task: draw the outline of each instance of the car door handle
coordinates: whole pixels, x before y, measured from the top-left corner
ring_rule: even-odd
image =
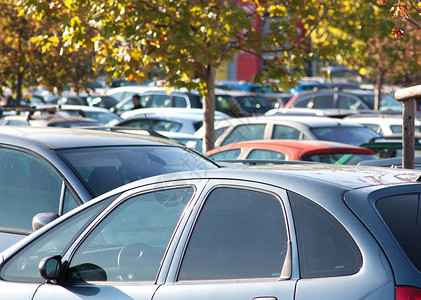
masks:
[[[252,300],[277,300],[277,298],[275,297],[257,297]]]

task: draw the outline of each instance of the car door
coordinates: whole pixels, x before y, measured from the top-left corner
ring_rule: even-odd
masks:
[[[171,251],[167,249],[171,240],[175,239],[174,234],[180,225],[180,217],[184,215],[186,208],[196,193],[200,189],[191,184],[185,184],[171,187],[171,183],[166,186],[139,194],[123,195],[113,208],[100,217],[100,221],[93,222],[92,228],[88,228],[78,241],[67,252],[63,259],[68,261],[68,267],[60,284],[43,284],[37,291],[34,299],[67,299],[151,299],[161,283],[158,278],[161,268],[165,274],[165,256],[171,256]]]
[[[286,216],[289,214],[284,202],[287,198],[284,191],[264,185],[247,182],[214,180],[209,183],[205,195],[195,209],[194,214],[187,225],[188,230],[184,232],[180,242],[180,246],[176,251],[166,284],[160,286],[154,296],[154,300],[182,299],[187,300],[207,299],[256,300],[294,299],[294,294],[297,274],[292,271],[298,268],[292,268],[293,263],[291,258],[297,256],[295,250],[291,248],[291,243],[289,223]]]

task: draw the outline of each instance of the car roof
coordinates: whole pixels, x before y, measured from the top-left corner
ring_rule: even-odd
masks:
[[[199,108],[191,108],[161,107],[155,107],[153,108],[144,108],[136,109],[125,112],[121,115],[124,119],[135,117],[141,117],[145,115],[164,116],[168,115],[169,116],[176,116],[185,119],[192,119],[203,120],[204,116],[204,110]],[[232,117],[224,113],[219,111],[215,111],[215,119],[228,119]]]
[[[265,140],[260,140],[244,141],[238,142],[220,147],[228,149],[233,148],[259,147],[261,149],[267,147],[271,147],[272,149],[276,147],[283,148],[287,148],[299,150],[304,151],[327,150],[331,150],[336,149],[341,151],[344,150],[360,150],[360,153],[368,153],[372,154],[373,152],[365,148],[360,147],[338,142],[318,140],[293,140],[271,139],[267,139]],[[217,148],[210,151],[211,152],[217,149]]]
[[[81,116],[66,115],[54,114],[42,114],[40,115],[15,115],[5,116],[4,119],[9,120],[16,120],[27,121],[31,124],[41,123],[48,124],[56,122],[60,122],[65,121],[70,122],[75,121],[73,122],[82,121],[93,122],[98,123],[98,121],[90,118],[86,118]]]
[[[288,122],[292,123],[305,125],[311,127],[320,127],[341,126],[362,127],[364,126],[350,121],[339,119],[323,117],[315,116],[258,116],[255,117],[233,118],[232,119],[215,121],[215,124],[246,124],[254,122],[265,123],[279,123]]]
[[[275,165],[264,165],[250,166],[230,167],[208,170],[201,170],[160,175],[160,180],[167,181],[172,181],[179,180],[184,183],[188,179],[214,179],[218,180],[237,179],[253,182],[258,177],[260,182],[264,182],[269,185],[278,186],[281,180],[285,189],[293,191],[297,190],[297,184],[305,180],[311,190],[311,184],[324,185],[341,189],[344,191],[380,185],[416,183],[418,185],[421,171],[408,169],[387,169],[380,167],[338,165],[330,164],[277,164]],[[153,177],[142,180],[144,184],[156,183],[156,178]],[[140,183],[129,183],[136,186]]]
[[[168,140],[155,137],[105,131],[101,130],[95,130],[76,128],[59,128],[43,127],[21,126],[0,126],[0,143],[18,143],[22,145],[29,144],[41,144],[45,147],[57,149],[77,148],[82,147],[109,146],[131,145],[158,146],[179,146],[179,144]]]

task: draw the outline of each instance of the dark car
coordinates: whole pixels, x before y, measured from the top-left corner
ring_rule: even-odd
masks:
[[[33,217],[39,213],[49,213],[60,215],[93,198],[116,187],[146,177],[169,172],[217,167],[210,160],[177,143],[152,137],[75,128],[47,128],[0,126],[0,249],[4,249],[33,230]]]
[[[421,188],[419,171],[367,167],[303,164],[296,165],[225,168],[169,174],[138,181],[112,191],[76,209],[36,232],[18,244],[2,253],[0,264],[0,287],[4,299],[113,299],[195,300],[200,299],[267,300],[280,299],[407,300],[421,297],[421,236],[419,207]]]
[[[338,109],[356,111],[371,111],[370,107],[360,98],[354,94],[333,89],[324,89],[317,91],[305,91],[299,92],[291,98],[288,102],[284,107],[287,108],[301,108],[324,109]]]

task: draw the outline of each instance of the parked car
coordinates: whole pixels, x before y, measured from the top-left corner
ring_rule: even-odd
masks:
[[[155,87],[155,89],[146,91],[140,94],[140,102],[143,108],[154,108],[158,107],[171,108],[171,107],[178,108],[203,108],[202,97],[197,92],[184,90],[174,90],[169,93],[168,89]],[[237,101],[231,96],[224,91],[215,90],[215,111],[219,111],[224,113],[233,117],[242,117],[247,116],[247,112],[245,112]],[[121,101],[114,107],[110,110],[119,114],[132,110],[134,107],[131,96]]]
[[[304,91],[296,93],[288,102],[284,107],[289,108],[295,107],[296,108],[328,109],[341,109],[355,111],[369,111],[370,107],[361,99],[357,96],[351,93],[344,92],[339,90],[331,89],[323,89],[318,91]]]
[[[120,115],[124,119],[115,126],[133,127],[145,129],[152,129],[156,131],[162,131],[181,132],[193,134],[203,125],[204,115],[204,109],[184,108],[143,108],[129,111]],[[228,119],[232,117],[222,112],[214,111],[214,119],[217,120]]]
[[[218,89],[229,91],[241,91],[258,94],[266,99],[272,106],[277,107],[283,107],[293,95],[292,93],[282,91],[277,88],[272,86],[268,84],[264,85],[245,81],[240,81],[224,80],[220,81],[218,80],[215,84]]]
[[[366,166],[386,167],[391,168],[402,168],[403,162],[402,157],[395,157],[391,158],[387,158],[370,160],[365,160],[358,163],[357,165]],[[421,170],[421,156],[416,156],[418,157],[414,157],[414,169],[419,170]]]
[[[372,150],[376,154],[378,158],[385,158],[402,157],[403,152],[402,151],[402,134],[396,134],[373,139],[362,144],[361,143],[361,147],[367,148]],[[415,156],[421,156],[421,135],[416,133],[415,137],[414,146],[414,151]]]
[[[103,124],[107,126],[114,126],[123,120],[120,116],[112,112],[108,109],[100,107],[87,106],[73,105],[61,105],[58,110],[58,114],[65,115],[71,115],[76,116],[80,115],[87,118],[94,119]]]
[[[115,98],[104,94],[86,94],[88,93],[75,94],[69,93],[71,94],[64,94],[58,99],[57,104],[60,105],[75,105],[88,106],[99,107],[103,108],[110,109],[115,106],[119,102]]]
[[[0,250],[4,249],[34,230],[32,224],[33,217],[39,213],[51,213],[55,216],[60,215],[85,202],[115,187],[149,176],[176,171],[216,167],[215,163],[179,144],[167,140],[151,137],[76,128],[55,128],[0,126],[0,188],[1,192],[0,203]]]
[[[217,161],[234,160],[263,160],[267,161],[272,160],[287,160],[310,161],[314,162],[347,165],[354,165],[363,160],[375,159],[377,158],[373,151],[360,147],[336,142],[313,140],[256,140],[240,142],[219,147],[208,151],[206,155]]]
[[[358,123],[370,128],[378,133],[383,136],[387,135],[398,134],[402,134],[402,130],[403,124],[402,114],[357,114],[345,117],[345,119],[354,122]],[[415,132],[421,132],[421,123],[420,119],[414,119]]]
[[[0,125],[15,126],[24,126],[47,127],[57,127],[68,128],[75,127],[98,126],[103,126],[104,124],[94,119],[87,118],[80,116],[67,115],[67,116],[54,113],[49,114],[37,114],[13,115],[9,115],[5,116],[0,119]]]
[[[359,124],[337,119],[323,117],[301,116],[258,116],[260,117],[236,118],[225,120],[215,121],[215,139],[214,148],[242,141],[269,139],[315,140],[323,140],[340,142],[357,146],[363,143],[367,142],[376,137],[381,137],[376,132]],[[205,132],[203,126],[194,135],[203,139]]]
[[[162,175],[125,185],[83,205],[43,228],[1,254],[0,271],[0,288],[4,299],[149,299],[160,300],[182,299],[186,300],[209,299],[293,299],[298,300],[317,299],[375,299],[390,300],[417,299],[421,296],[420,233],[418,212],[421,184],[417,180],[421,173],[413,170],[315,164],[229,168]]]
[[[227,94],[235,98],[240,105],[243,110],[250,116],[261,115],[265,114],[267,111],[274,108],[274,105],[268,100],[264,97],[256,93],[241,91],[226,91]]]
[[[110,89],[106,91],[106,95],[112,96],[114,98],[119,102],[123,101],[124,100],[131,99],[132,96],[136,94],[140,94],[147,91],[158,89],[156,90],[160,90],[163,88],[157,87],[153,87],[146,85],[127,85],[129,86],[124,85],[124,86],[115,87]]]

